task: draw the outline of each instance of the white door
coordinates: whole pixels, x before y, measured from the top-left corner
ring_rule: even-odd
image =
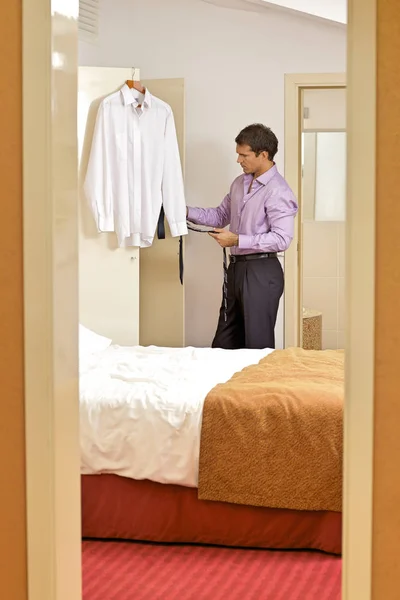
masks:
[[[115,233],[98,233],[82,189],[85,176],[97,111],[102,98],[112,93],[122,86],[125,80],[132,78],[132,68],[114,68],[80,67],[78,86],[78,135],[80,175],[79,226],[79,315],[81,323],[99,333],[111,338],[115,343],[123,345],[135,345],[139,343],[139,248],[120,249],[117,246]],[[139,77],[137,69],[134,76]]]

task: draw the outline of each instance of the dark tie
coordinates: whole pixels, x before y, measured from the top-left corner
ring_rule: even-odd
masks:
[[[224,315],[224,319],[226,323],[227,321],[227,310],[228,300],[227,295],[228,273],[228,265],[226,248],[223,248],[223,269],[224,273],[223,290],[223,297]]]
[[[157,235],[158,239],[165,239],[165,215],[163,206],[161,206],[157,227]],[[179,276],[181,284],[183,285],[183,274],[184,270],[183,257],[183,240],[181,235],[179,241]]]

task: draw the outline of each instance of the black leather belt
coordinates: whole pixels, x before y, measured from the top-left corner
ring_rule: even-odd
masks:
[[[157,227],[157,235],[158,239],[165,239],[165,215],[164,210],[162,205],[161,207]],[[179,276],[181,284],[183,285],[183,273],[184,269],[183,260],[183,239],[180,235],[179,244]]]
[[[234,263],[242,261],[248,261],[267,258],[275,258],[277,257],[277,253],[253,253],[255,254],[237,255],[231,255],[230,258],[230,263]]]

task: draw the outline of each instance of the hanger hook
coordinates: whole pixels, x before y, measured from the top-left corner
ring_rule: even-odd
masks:
[[[136,67],[132,67],[132,81],[134,81],[135,71],[136,71]]]

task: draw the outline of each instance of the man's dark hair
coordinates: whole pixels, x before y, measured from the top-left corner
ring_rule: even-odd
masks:
[[[244,128],[238,135],[235,140],[237,145],[248,145],[257,156],[263,151],[268,152],[268,156],[270,161],[272,162],[278,150],[278,140],[277,138],[270,128],[262,124],[253,124]]]

